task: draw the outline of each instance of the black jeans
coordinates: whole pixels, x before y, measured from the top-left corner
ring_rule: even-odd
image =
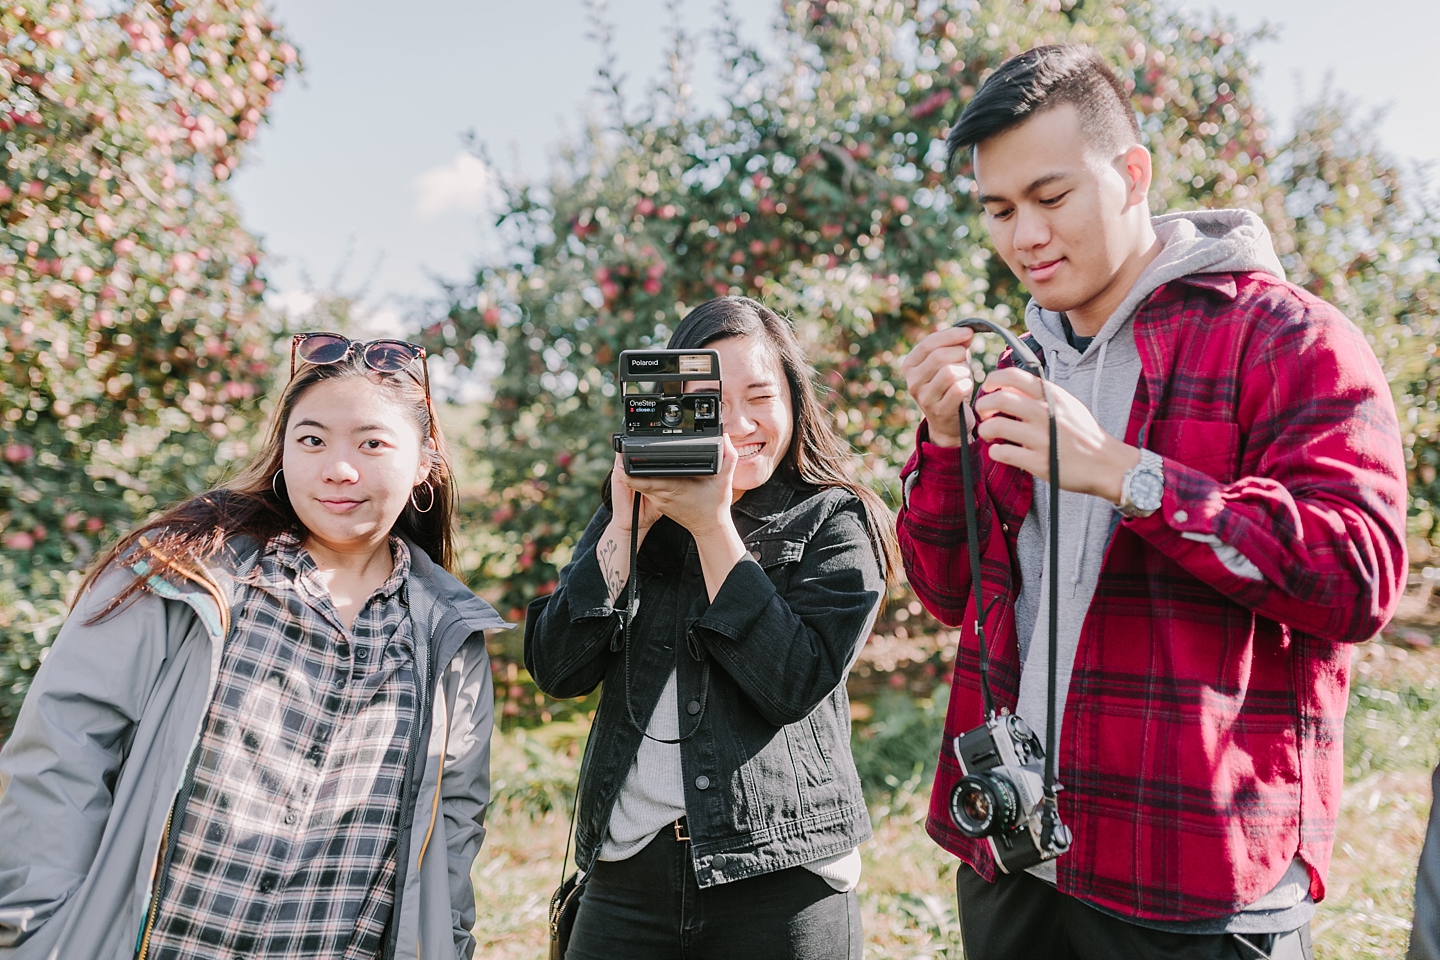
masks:
[[[637,854],[623,861],[598,861],[585,881],[566,960],[861,960],[862,936],[858,899],[854,891],[842,894],[801,866],[703,889],[696,883],[688,842],[678,841],[669,826]]]
[[[1100,912],[1027,873],[1000,875],[990,884],[962,862],[957,873],[957,891],[965,956],[987,960],[1070,960],[1109,960],[1113,958],[1206,960],[1313,960],[1309,924],[1285,934],[1225,934],[1205,935],[1169,933],[1138,926]]]

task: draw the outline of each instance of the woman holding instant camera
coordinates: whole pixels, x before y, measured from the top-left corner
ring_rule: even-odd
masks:
[[[714,477],[628,478],[618,458],[604,500],[579,542],[555,592],[530,605],[525,636],[526,665],[540,688],[555,697],[578,697],[604,685],[579,784],[576,845],[582,880],[568,956],[572,960],[678,957],[759,960],[860,958],[862,941],[858,904],[859,844],[872,835],[849,745],[849,704],[843,682],[869,631],[897,562],[890,513],[875,494],[848,477],[849,456],[814,394],[813,375],[785,321],[753,300],[729,296],[699,305],[684,319],[667,347],[717,350],[722,383],[689,383],[687,390],[720,390],[725,435],[722,462]],[[638,603],[627,641],[622,622],[631,575],[637,578]],[[635,572],[630,569],[632,531],[640,543]],[[635,496],[640,496],[639,524],[631,528]]]
[[[334,333],[295,336],[290,381],[277,403],[263,446],[236,481],[175,506],[119,541],[93,568],[35,679],[0,762],[0,957],[117,960],[404,957],[441,960],[471,955],[475,905],[469,873],[485,832],[493,695],[483,630],[507,626],[447,570],[452,550],[454,499],[444,442],[432,411],[423,348],[394,339],[354,343]]]

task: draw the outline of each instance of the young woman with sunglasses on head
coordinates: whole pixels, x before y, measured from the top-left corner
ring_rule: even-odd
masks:
[[[686,316],[667,346],[715,349],[720,357],[720,383],[688,383],[688,390],[721,390],[725,435],[722,467],[715,477],[628,478],[617,457],[603,504],[579,541],[554,593],[531,604],[526,620],[525,661],[538,686],[555,697],[576,697],[605,685],[579,779],[575,859],[584,877],[567,956],[571,960],[701,958],[759,960],[859,960],[862,944],[858,902],[859,844],[870,837],[870,823],[849,746],[850,715],[845,682],[897,565],[890,514],[880,498],[850,477],[850,457],[815,395],[815,376],[785,321],[752,299],[729,297],[703,303]],[[632,576],[638,600],[630,630],[622,627]],[[631,536],[641,544],[632,572]]]
[[[447,571],[451,559],[454,498],[445,445],[431,405],[423,348],[393,339],[360,343],[324,333],[297,335],[292,346],[291,380],[277,403],[263,447],[234,483],[183,502],[126,536],[95,564],[32,685],[0,764],[0,958],[203,959],[469,957],[475,904],[469,874],[484,834],[493,697],[483,631],[508,626]]]

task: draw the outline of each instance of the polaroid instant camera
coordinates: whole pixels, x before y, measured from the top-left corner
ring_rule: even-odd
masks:
[[[623,407],[622,431],[613,435],[614,448],[621,456],[627,476],[706,476],[718,473],[723,447],[720,391],[684,392],[686,381],[720,381],[719,354],[713,350],[623,350],[618,363]]]

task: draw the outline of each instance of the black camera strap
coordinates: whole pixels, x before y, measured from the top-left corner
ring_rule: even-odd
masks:
[[[1048,650],[1047,691],[1048,705],[1045,742],[1044,807],[1042,814],[1043,843],[1050,845],[1058,822],[1057,795],[1062,788],[1058,781],[1057,711],[1059,504],[1059,469],[1058,432],[1051,386],[1045,366],[1032,350],[1010,331],[988,320],[968,319],[956,324],[973,330],[995,332],[1009,346],[1017,365],[1039,377],[1047,407],[1049,432],[1049,554],[1051,567],[1048,597]],[[989,681],[989,657],[984,629],[988,607],[983,603],[976,493],[970,433],[962,403],[960,414],[961,458],[968,546],[976,611],[976,628],[981,688],[987,722],[994,719],[996,711]],[[972,411],[976,397],[972,392]]]
[[[631,623],[638,613],[638,532],[641,509],[641,494],[633,491],[632,524],[630,540],[630,565],[626,607],[622,616],[623,642],[623,668],[624,694],[627,717],[632,726],[646,738],[662,744],[676,744],[689,740],[699,729],[704,717],[708,700],[709,660],[705,661],[702,668],[700,707],[696,714],[695,723],[690,731],[675,739],[652,737],[635,716],[631,696],[630,652],[631,648]]]
[[[968,549],[972,576],[972,590],[976,603],[976,621],[975,626],[978,646],[980,682],[986,721],[993,720],[997,712],[989,680],[989,657],[985,630],[988,608],[983,602],[981,565],[976,501],[971,446],[962,403],[961,418],[961,461]]]

